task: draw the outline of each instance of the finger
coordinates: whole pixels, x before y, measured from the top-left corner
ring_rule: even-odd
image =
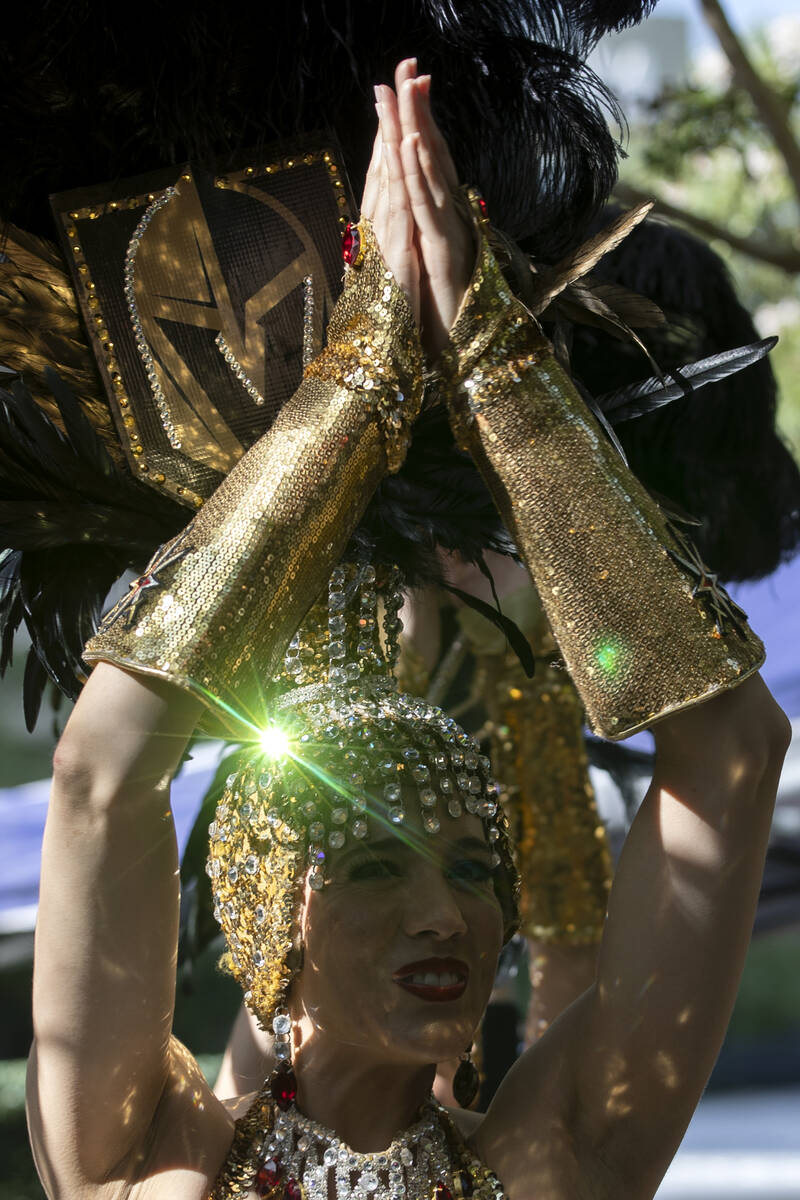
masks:
[[[449,147],[434,118],[430,102],[431,75],[419,77],[416,83],[416,99],[420,101],[420,112],[419,117],[420,127],[426,134],[432,148],[438,157],[447,185],[452,192],[458,188],[458,175],[450,153]]]
[[[393,90],[385,85],[381,85],[375,92],[379,92],[380,114],[379,112],[382,136],[384,143],[394,144],[398,150],[402,135],[397,103],[397,98]]]
[[[414,113],[414,121],[421,134],[421,144],[423,168],[429,163],[435,170],[435,177],[430,178],[429,183],[438,199],[439,192],[446,192],[448,198],[457,188],[457,174],[446,142],[433,118],[428,94],[424,81],[414,81],[410,98]]]
[[[404,137],[401,144],[401,156],[405,184],[413,217],[423,240],[433,240],[442,236],[440,214],[431,195],[426,176],[421,164],[418,151],[420,134],[416,132]]]
[[[404,173],[398,146],[388,139],[384,144],[384,156],[386,161],[388,181],[388,201],[389,237],[393,252],[401,259],[408,255],[413,245],[414,223],[405,182]]]
[[[415,144],[417,157],[424,173],[429,191],[436,208],[443,212],[452,207],[451,192],[445,165],[442,161],[437,142],[432,138],[430,125],[425,116],[426,103],[415,82],[405,88],[409,94],[408,103],[413,114],[412,123],[417,132]]]
[[[403,82],[407,79],[417,78],[417,58],[409,58],[401,61],[397,66],[395,70],[395,92],[399,96]]]
[[[380,182],[380,174],[382,158],[382,135],[379,121],[370,162],[367,172],[361,206],[361,215],[373,221],[375,209]]]

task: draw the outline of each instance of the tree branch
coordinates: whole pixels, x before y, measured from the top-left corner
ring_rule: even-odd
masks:
[[[718,223],[678,207],[648,192],[626,183],[618,182],[614,189],[614,196],[624,205],[636,205],[648,200],[655,200],[654,215],[661,215],[683,223],[708,238],[721,240],[739,252],[751,258],[778,268],[789,274],[800,273],[800,252],[777,246],[765,244],[755,239],[739,236]]]
[[[730,24],[719,0],[700,0],[700,5],[706,20],[716,36],[719,43],[732,68],[734,80],[752,99],[763,123],[784,160],[797,197],[800,203],[800,145],[793,135],[780,100],[754,69],[742,45]]]

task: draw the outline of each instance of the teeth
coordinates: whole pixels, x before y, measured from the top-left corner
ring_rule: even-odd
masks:
[[[408,981],[417,986],[436,987],[448,987],[457,985],[462,982],[461,977],[453,973],[445,972],[447,973],[436,974],[432,972],[428,972],[423,974],[419,973],[408,977]]]

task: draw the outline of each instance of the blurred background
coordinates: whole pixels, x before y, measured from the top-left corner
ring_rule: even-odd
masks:
[[[641,26],[602,41],[591,64],[619,96],[631,127],[619,133],[628,150],[615,196],[623,205],[655,197],[658,212],[704,237],[728,263],[743,303],[753,314],[760,336],[780,335],[772,360],[780,388],[779,424],[796,457],[800,455],[800,15],[794,0],[661,0],[654,16]],[[792,720],[795,736],[783,776],[759,915],[731,1027],[707,1093],[658,1195],[685,1200],[800,1198],[800,559],[764,581],[731,589],[768,646],[767,681]],[[42,1200],[25,1139],[23,1107],[24,1060],[31,1038],[29,998],[40,845],[52,748],[67,715],[66,704],[42,715],[35,734],[25,733],[20,701],[26,645],[18,643],[13,667],[0,685],[0,842],[4,849],[0,896],[0,1200]],[[175,1031],[199,1056],[203,1068],[213,1079],[239,1000],[238,988],[217,970],[213,949],[181,980]],[[180,837],[184,841],[219,754],[218,746],[204,746],[178,777],[175,802]],[[593,769],[602,814],[617,845],[622,840],[629,815],[609,777]],[[528,973],[520,961],[512,966],[510,984],[522,1019]]]

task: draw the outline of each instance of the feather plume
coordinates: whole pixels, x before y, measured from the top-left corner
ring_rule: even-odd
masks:
[[[539,316],[554,299],[568,286],[590,273],[600,260],[613,250],[647,217],[653,206],[653,202],[645,202],[620,215],[564,259],[551,268],[537,267],[535,275],[533,313]]]
[[[673,382],[668,382],[662,377],[651,377],[644,381],[597,398],[597,404],[611,421],[616,425],[654,411],[661,406],[708,385],[722,380],[765,357],[777,345],[778,337],[773,337],[707,357],[699,361],[667,372]]]
[[[116,435],[64,262],[56,245],[9,225],[2,242],[5,261],[0,262],[0,362],[13,372],[24,374],[31,394],[57,427],[63,430],[63,416],[44,378],[46,367],[55,364],[60,377],[74,395],[81,396],[80,405],[112,460],[121,467],[124,457]]]

